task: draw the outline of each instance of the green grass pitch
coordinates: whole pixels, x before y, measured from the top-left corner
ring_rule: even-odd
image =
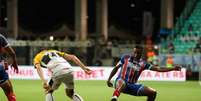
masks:
[[[180,82],[159,82],[148,81],[144,82],[140,82],[147,86],[149,86],[157,90],[157,96],[156,101],[201,101],[201,87],[198,82],[194,81]],[[113,92],[113,89],[107,87],[105,81],[75,81],[75,90],[83,97],[85,101],[110,101],[110,98]],[[13,86],[14,84],[14,89],[16,93],[17,99],[17,101],[45,101],[44,99],[44,95],[41,81],[37,80],[12,80]],[[62,85],[58,90],[54,92],[55,100],[58,101],[71,101],[70,99],[65,96],[64,90],[64,86]],[[146,97],[138,97],[122,94],[121,95],[118,101],[146,101]],[[0,90],[0,101],[7,101],[7,100],[2,90]]]

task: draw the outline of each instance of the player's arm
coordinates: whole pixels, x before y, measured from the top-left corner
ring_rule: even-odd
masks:
[[[13,47],[8,46],[3,48],[5,49],[5,50],[12,58],[12,63],[11,67],[13,67],[15,72],[18,73],[18,65],[17,64],[15,51],[11,48]]]
[[[42,68],[39,63],[38,63],[34,65],[36,69],[39,76],[43,83],[47,83],[46,79],[45,81],[44,74]]]
[[[44,74],[42,68],[39,63],[38,63],[34,65],[37,70],[37,72],[41,80],[42,80],[43,88],[47,90],[50,89],[49,84],[48,86],[46,79],[45,81]]]
[[[110,74],[108,79],[107,82],[108,87],[112,87],[113,85],[111,82],[112,77],[116,74],[118,70],[121,66],[121,64],[117,64],[113,69]]]
[[[42,68],[40,64],[41,59],[43,56],[43,54],[42,53],[38,53],[34,58],[33,60],[34,68],[36,69],[39,76],[42,81],[43,87],[44,88],[47,90],[49,87],[46,80],[45,81],[44,74]]]
[[[159,72],[163,72],[174,71],[175,70],[176,71],[180,71],[181,70],[181,66],[179,65],[175,65],[173,68],[161,67],[153,65],[150,69],[150,70]]]
[[[90,74],[92,73],[92,70],[91,70],[84,65],[80,60],[81,59],[79,59],[74,55],[65,53],[63,56],[63,58],[67,60],[72,61],[76,64],[80,66],[85,72],[85,73]]]

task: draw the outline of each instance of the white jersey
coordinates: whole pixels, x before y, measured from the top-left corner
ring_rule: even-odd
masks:
[[[48,69],[48,70],[52,72],[52,76],[58,76],[63,74],[72,72],[72,67],[68,62],[68,61],[63,58],[64,54],[65,54],[64,52],[60,52],[55,50],[46,50],[42,51],[35,56],[34,61],[34,65],[38,64],[42,65],[40,66]]]
[[[70,63],[63,58],[61,57],[52,57],[50,61],[48,62],[47,66],[46,66],[48,70],[52,72],[52,76],[57,76],[67,73],[74,71],[72,69],[72,66],[69,64]]]

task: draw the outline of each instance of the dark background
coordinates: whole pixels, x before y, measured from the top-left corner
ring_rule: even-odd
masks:
[[[57,1],[53,0],[18,0],[18,13],[19,25],[23,28],[30,31],[43,33],[44,32],[50,32],[59,28],[64,24],[66,24],[70,29],[74,30],[75,10],[75,0],[61,0]],[[154,34],[157,34],[160,28],[160,0],[108,0],[108,14],[109,26],[113,25],[117,27],[134,33],[138,33],[141,34],[142,32],[142,16],[144,11],[148,11],[152,12],[154,20]],[[97,0],[88,0],[88,26],[89,34],[95,32],[96,18],[96,6],[95,1]],[[185,4],[185,0],[174,0],[176,6],[174,10],[174,18],[178,17],[183,9]],[[6,17],[6,0],[1,0],[1,17],[2,19]],[[6,21],[3,20],[3,22],[1,22],[1,26],[6,26]],[[136,5],[134,7],[130,6],[132,5]]]

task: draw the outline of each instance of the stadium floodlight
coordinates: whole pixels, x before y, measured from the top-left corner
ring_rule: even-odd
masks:
[[[51,41],[55,40],[54,39],[54,36],[50,36],[49,39]]]
[[[135,7],[135,5],[136,4],[132,3],[131,2],[130,7],[134,8],[132,7]]]
[[[154,45],[154,49],[158,49],[158,45]]]

